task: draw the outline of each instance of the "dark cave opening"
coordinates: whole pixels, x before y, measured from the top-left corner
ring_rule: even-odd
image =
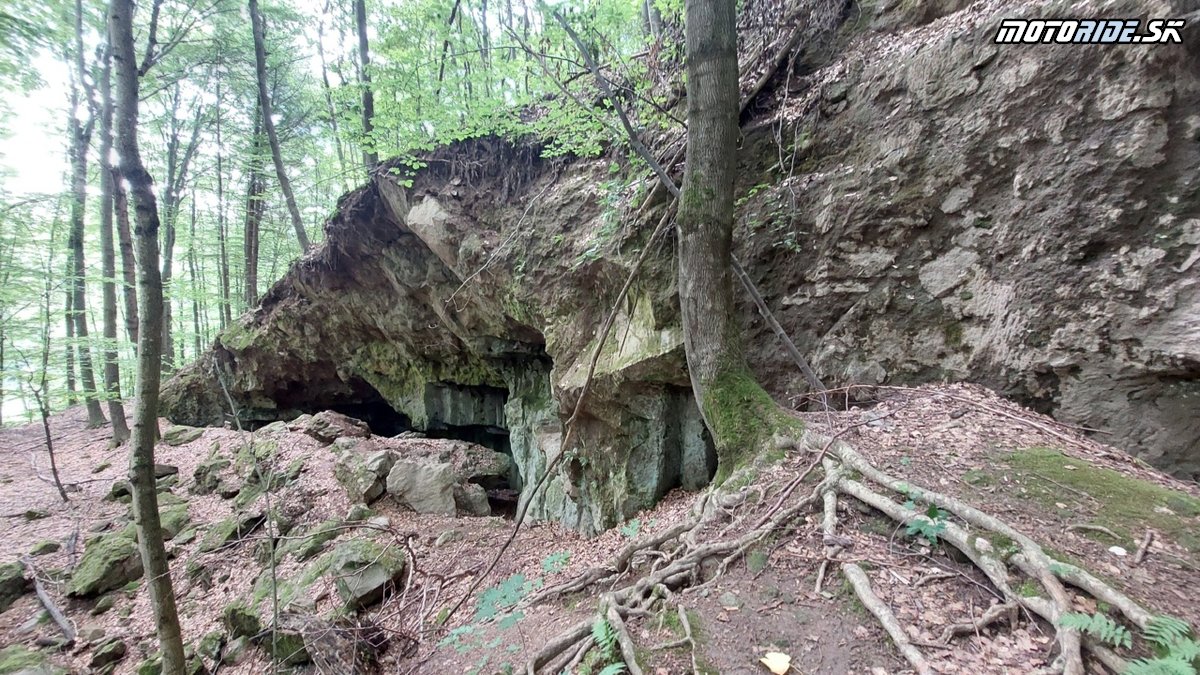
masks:
[[[509,393],[507,389],[484,386],[470,386],[449,382],[430,383],[426,386],[425,403],[428,420],[424,428],[417,428],[409,416],[393,408],[375,388],[364,382],[355,382],[356,400],[304,406],[304,412],[313,413],[330,410],[364,421],[374,435],[385,437],[395,437],[408,432],[415,432],[432,439],[459,440],[476,444],[513,457],[504,412]],[[493,514],[510,518],[515,515],[521,478],[514,465],[512,475],[478,482],[486,490]]]

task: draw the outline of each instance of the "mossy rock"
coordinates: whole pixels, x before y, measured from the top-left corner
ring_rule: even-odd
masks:
[[[296,560],[302,562],[313,558],[322,552],[328,543],[338,537],[343,531],[342,522],[337,519],[330,519],[311,527],[303,534],[289,540],[288,543],[278,549],[277,560],[282,560],[286,555],[294,554]]]
[[[236,602],[226,606],[222,613],[222,623],[231,637],[239,637],[254,638],[262,632],[262,624],[258,616],[249,606],[241,602]]]
[[[143,574],[142,562],[137,546],[136,528],[132,523],[121,530],[96,537],[87,543],[84,553],[74,571],[67,589],[68,595],[79,597],[90,597],[121,588],[131,582],[141,578]]]
[[[202,553],[214,551],[226,545],[239,540],[252,532],[265,522],[266,516],[261,513],[252,513],[250,514],[237,514],[211,525],[199,545],[198,551]]]
[[[200,438],[204,434],[204,429],[195,427],[180,425],[175,425],[167,429],[162,436],[162,442],[169,446],[180,446],[194,441]]]
[[[49,511],[42,509],[35,509],[27,509],[23,514],[23,518],[27,521],[33,521],[43,519],[49,517],[50,515]]]
[[[405,558],[391,547],[386,547],[368,539],[357,539],[342,543],[331,552],[329,570],[334,579],[338,593],[347,610],[358,610],[380,602],[386,592],[402,579],[405,568]]]
[[[101,671],[111,671],[117,663],[124,659],[127,652],[127,647],[125,643],[118,639],[110,639],[98,645],[94,651],[89,665],[94,669]]]
[[[31,589],[31,583],[25,578],[23,567],[20,563],[14,562],[0,565],[0,612],[4,612],[20,597]]]
[[[38,556],[47,555],[59,551],[61,548],[61,543],[54,540],[41,540],[30,549],[30,556]]]
[[[198,654],[203,657],[215,662],[219,660],[221,653],[221,649],[225,642],[224,635],[221,631],[211,631],[202,637],[195,649]]]
[[[0,650],[0,675],[64,675],[67,671],[51,664],[44,654],[21,645],[11,645]]]
[[[285,629],[277,629],[264,636],[260,642],[260,646],[271,656],[276,663],[286,666],[298,666],[311,662],[312,658],[308,652],[303,637],[299,632]]]

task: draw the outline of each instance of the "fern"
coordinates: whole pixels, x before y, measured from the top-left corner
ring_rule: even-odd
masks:
[[[1141,659],[1131,662],[1122,675],[1196,675],[1197,671],[1191,661],[1174,654],[1170,656],[1151,660]]]
[[[1128,629],[1116,623],[1104,614],[1096,613],[1090,615],[1081,613],[1070,613],[1060,616],[1059,623],[1062,627],[1075,629],[1094,637],[1111,646],[1128,648],[1132,647],[1132,635]]]
[[[617,634],[608,621],[602,618],[597,618],[592,627],[592,635],[595,642],[605,659],[609,661],[615,660],[617,652]]]
[[[619,675],[626,672],[628,667],[623,663],[613,663],[603,668],[597,675]]]
[[[1144,631],[1145,638],[1154,645],[1160,657],[1153,659],[1140,659],[1132,662],[1124,675],[1197,675],[1197,662],[1200,658],[1200,643],[1193,638],[1189,624],[1179,619],[1168,616],[1157,616],[1150,620]]]
[[[1188,623],[1174,617],[1162,615],[1154,617],[1149,621],[1144,631],[1145,638],[1160,648],[1170,649],[1173,645],[1190,637],[1190,627]]]

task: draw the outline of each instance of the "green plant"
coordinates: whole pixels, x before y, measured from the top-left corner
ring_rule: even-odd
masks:
[[[542,562],[542,569],[547,574],[555,574],[565,569],[569,563],[571,555],[570,551],[562,551],[547,555]]]
[[[640,519],[634,518],[619,528],[620,533],[626,537],[631,538],[638,536],[642,524]]]
[[[1149,659],[1137,659],[1131,662],[1122,675],[1197,675],[1197,667],[1200,662],[1200,643],[1196,640],[1188,623],[1174,617],[1164,615],[1152,617],[1143,632],[1143,637],[1151,644],[1156,656]],[[1078,630],[1111,646],[1132,648],[1132,633],[1126,628],[1118,624],[1103,613],[1098,612],[1092,614],[1074,613],[1064,614],[1059,621],[1060,625]]]
[[[1196,675],[1200,666],[1200,641],[1196,640],[1189,624],[1179,619],[1168,616],[1158,616],[1151,619],[1143,632],[1144,638],[1153,645],[1157,657],[1150,659],[1139,659],[1132,662],[1124,675]]]
[[[592,636],[603,662],[608,664],[599,671],[599,675],[617,675],[626,671],[626,666],[621,660],[617,633],[608,621],[602,618],[597,618],[592,625]]]
[[[1066,628],[1072,628],[1114,646],[1129,648],[1132,646],[1132,635],[1128,629],[1116,623],[1106,615],[1099,613],[1090,614],[1076,613],[1067,613],[1060,617],[1059,624]]]

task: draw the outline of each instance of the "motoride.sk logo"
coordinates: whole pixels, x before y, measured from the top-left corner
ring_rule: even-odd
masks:
[[[1136,19],[1073,19],[1051,20],[1007,19],[1002,21],[995,38],[995,44],[1026,44],[1039,43],[1062,44],[1148,44],[1181,43],[1181,37],[1179,32],[1185,25],[1185,19],[1155,19],[1144,22]]]

